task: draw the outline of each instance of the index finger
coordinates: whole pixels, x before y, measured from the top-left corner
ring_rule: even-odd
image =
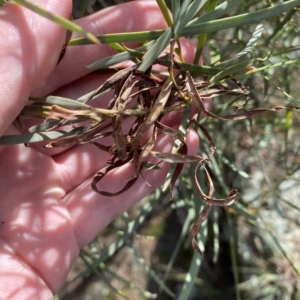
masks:
[[[1,108],[0,123],[0,137],[16,117],[25,104],[30,93],[42,83],[49,75],[55,66],[65,38],[65,29],[53,22],[15,3],[6,3],[0,10],[0,71],[0,80],[1,84],[0,95]],[[71,12],[72,1],[68,0],[61,1],[57,0],[42,0],[37,2],[39,6],[68,18]]]
[[[104,9],[94,14],[75,21],[87,31],[97,35],[111,33],[119,33],[139,31],[163,29],[167,26],[159,8],[155,1],[137,1],[122,4]],[[34,96],[44,96],[67,84],[76,80],[91,72],[86,66],[96,61],[116,53],[111,47],[105,44],[99,45],[91,45],[67,47],[66,53],[63,59],[48,79],[34,94]],[[72,38],[78,37],[78,34],[74,34]]]

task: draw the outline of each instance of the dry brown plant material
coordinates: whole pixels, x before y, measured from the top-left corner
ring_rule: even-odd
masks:
[[[34,131],[34,127],[27,129],[22,119],[38,117],[46,118],[47,130],[58,130],[71,126],[70,135],[61,139],[54,139],[44,147],[69,147],[77,144],[90,143],[102,150],[108,152],[112,157],[107,163],[107,165],[96,174],[92,183],[92,187],[95,192],[107,197],[119,195],[129,189],[139,177],[143,178],[143,173],[149,169],[154,169],[163,161],[176,164],[169,186],[171,198],[173,200],[173,190],[185,163],[197,163],[194,173],[193,182],[198,193],[205,202],[204,206],[191,230],[193,249],[202,254],[196,240],[197,233],[201,225],[207,218],[212,206],[228,206],[238,200],[239,196],[238,190],[233,190],[223,199],[214,199],[214,184],[206,167],[215,153],[215,147],[209,132],[197,121],[200,113],[219,120],[240,120],[267,111],[276,111],[287,107],[279,106],[269,109],[255,109],[228,116],[219,116],[207,109],[203,102],[203,98],[212,98],[223,94],[234,95],[244,95],[247,102],[248,94],[246,88],[232,89],[223,84],[210,85],[209,81],[195,81],[188,71],[181,70],[172,57],[168,55],[157,59],[156,64],[163,60],[169,59],[169,72],[167,76],[158,77],[154,75],[151,68],[145,73],[137,71],[139,63],[119,71],[113,75],[84,101],[80,107],[69,108],[54,104],[48,105],[33,104],[24,108],[17,120],[17,124],[23,132]],[[210,153],[204,157],[197,155],[189,155],[185,137],[183,133],[162,123],[162,117],[175,111],[189,108],[192,104],[195,108],[195,113],[193,117],[187,124],[185,132],[190,128],[195,128],[202,131],[210,144]],[[123,188],[113,193],[97,189],[97,185],[110,171],[131,162],[135,167],[135,175],[125,183]],[[179,146],[171,153],[162,153],[152,150],[159,134],[169,135],[179,142]],[[106,108],[96,108],[88,105],[96,96],[110,89],[114,89],[114,94]],[[206,195],[199,183],[197,175],[202,169],[208,185],[208,194]],[[128,115],[135,118],[129,131],[125,133],[123,124]],[[111,146],[101,145],[101,139],[112,135],[114,142]],[[104,131],[102,124],[107,120],[111,121],[112,131]],[[148,162],[149,155],[160,161],[155,165]],[[128,108],[128,103],[135,103],[135,108]],[[148,140],[144,142],[145,136],[149,136]],[[80,124],[75,127],[76,123]]]

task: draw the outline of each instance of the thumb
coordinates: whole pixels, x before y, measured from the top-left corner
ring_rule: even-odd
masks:
[[[1,84],[0,95],[0,137],[19,113],[25,104],[28,97],[33,89],[37,88],[49,75],[57,63],[58,57],[65,39],[65,30],[55,23],[33,12],[14,3],[6,3],[0,10],[0,50],[0,80]],[[34,0],[38,5],[50,11],[63,16],[69,18],[71,12],[72,4],[71,0]]]

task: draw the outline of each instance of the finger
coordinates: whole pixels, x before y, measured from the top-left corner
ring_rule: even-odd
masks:
[[[63,200],[66,204],[72,219],[74,231],[77,238],[79,247],[82,247],[89,242],[116,217],[126,210],[141,199],[150,193],[164,182],[169,166],[170,165],[162,162],[160,171],[148,171],[143,174],[147,183],[143,179],[139,178],[135,184],[127,191],[115,197],[104,197],[91,190],[91,182],[93,178],[90,178],[67,195]],[[111,172],[106,176],[100,184],[100,188],[110,192],[117,192],[134,173],[134,169],[132,164],[126,164],[126,165]],[[199,147],[199,140],[195,131],[190,131],[187,137],[187,142],[189,146],[189,154],[195,154]],[[160,138],[156,146],[158,151],[165,152],[169,152],[172,146],[171,139],[165,136]],[[70,172],[73,177],[79,174],[78,166],[74,165]]]
[[[87,17],[74,21],[86,30],[96,35],[111,33],[118,33],[148,30],[155,30],[165,28],[166,24],[164,19],[155,1],[146,1],[144,2],[131,2],[107,8]],[[47,95],[59,88],[91,72],[86,66],[98,60],[117,53],[112,48],[107,45],[103,44],[101,45],[73,46],[67,48],[65,56],[46,82],[32,95],[36,96]],[[75,33],[72,38],[79,37]]]
[[[7,128],[13,121],[23,107],[30,93],[47,78],[55,66],[65,38],[65,30],[53,22],[25,8],[13,3],[8,3],[0,9],[0,36],[5,38],[0,38],[0,80],[1,84],[0,97],[1,105],[0,128],[0,136],[4,133]],[[68,18],[71,11],[71,0],[66,0],[62,1],[56,0],[51,1],[50,0],[35,1],[44,8]]]

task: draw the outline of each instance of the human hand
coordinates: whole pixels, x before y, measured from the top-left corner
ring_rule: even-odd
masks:
[[[90,187],[94,174],[106,164],[110,156],[89,143],[68,148],[42,149],[38,146],[28,148],[23,145],[8,146],[0,148],[0,287],[0,299],[52,299],[62,284],[72,264],[77,257],[80,249],[90,241],[117,216],[163,183],[168,169],[168,164],[160,164],[161,170],[146,172],[145,177],[151,188],[140,178],[133,187],[116,197],[107,198],[95,193]],[[1,101],[0,122],[0,134],[18,134],[18,130],[11,124],[25,104],[29,95],[40,96],[54,94],[75,99],[100,85],[106,77],[101,75],[90,78],[84,77],[89,71],[85,66],[97,60],[112,54],[112,50],[107,46],[84,46],[69,48],[62,62],[56,67],[56,63],[65,37],[65,31],[54,23],[10,2],[0,9],[0,36],[5,38],[0,38],[0,97]],[[77,21],[87,30],[95,34],[104,33],[161,29],[167,27],[155,2],[147,1],[130,3],[107,9]],[[101,182],[107,191],[116,191],[134,174],[134,168],[130,163],[110,173]],[[71,11],[71,1],[41,0],[36,3],[49,10],[68,18]],[[159,137],[156,147],[160,152],[169,152],[172,146],[171,139],[167,137]],[[190,153],[196,153],[198,146],[198,139],[192,131],[187,137]],[[187,43],[185,47],[187,60],[188,56],[192,57],[192,45]]]

